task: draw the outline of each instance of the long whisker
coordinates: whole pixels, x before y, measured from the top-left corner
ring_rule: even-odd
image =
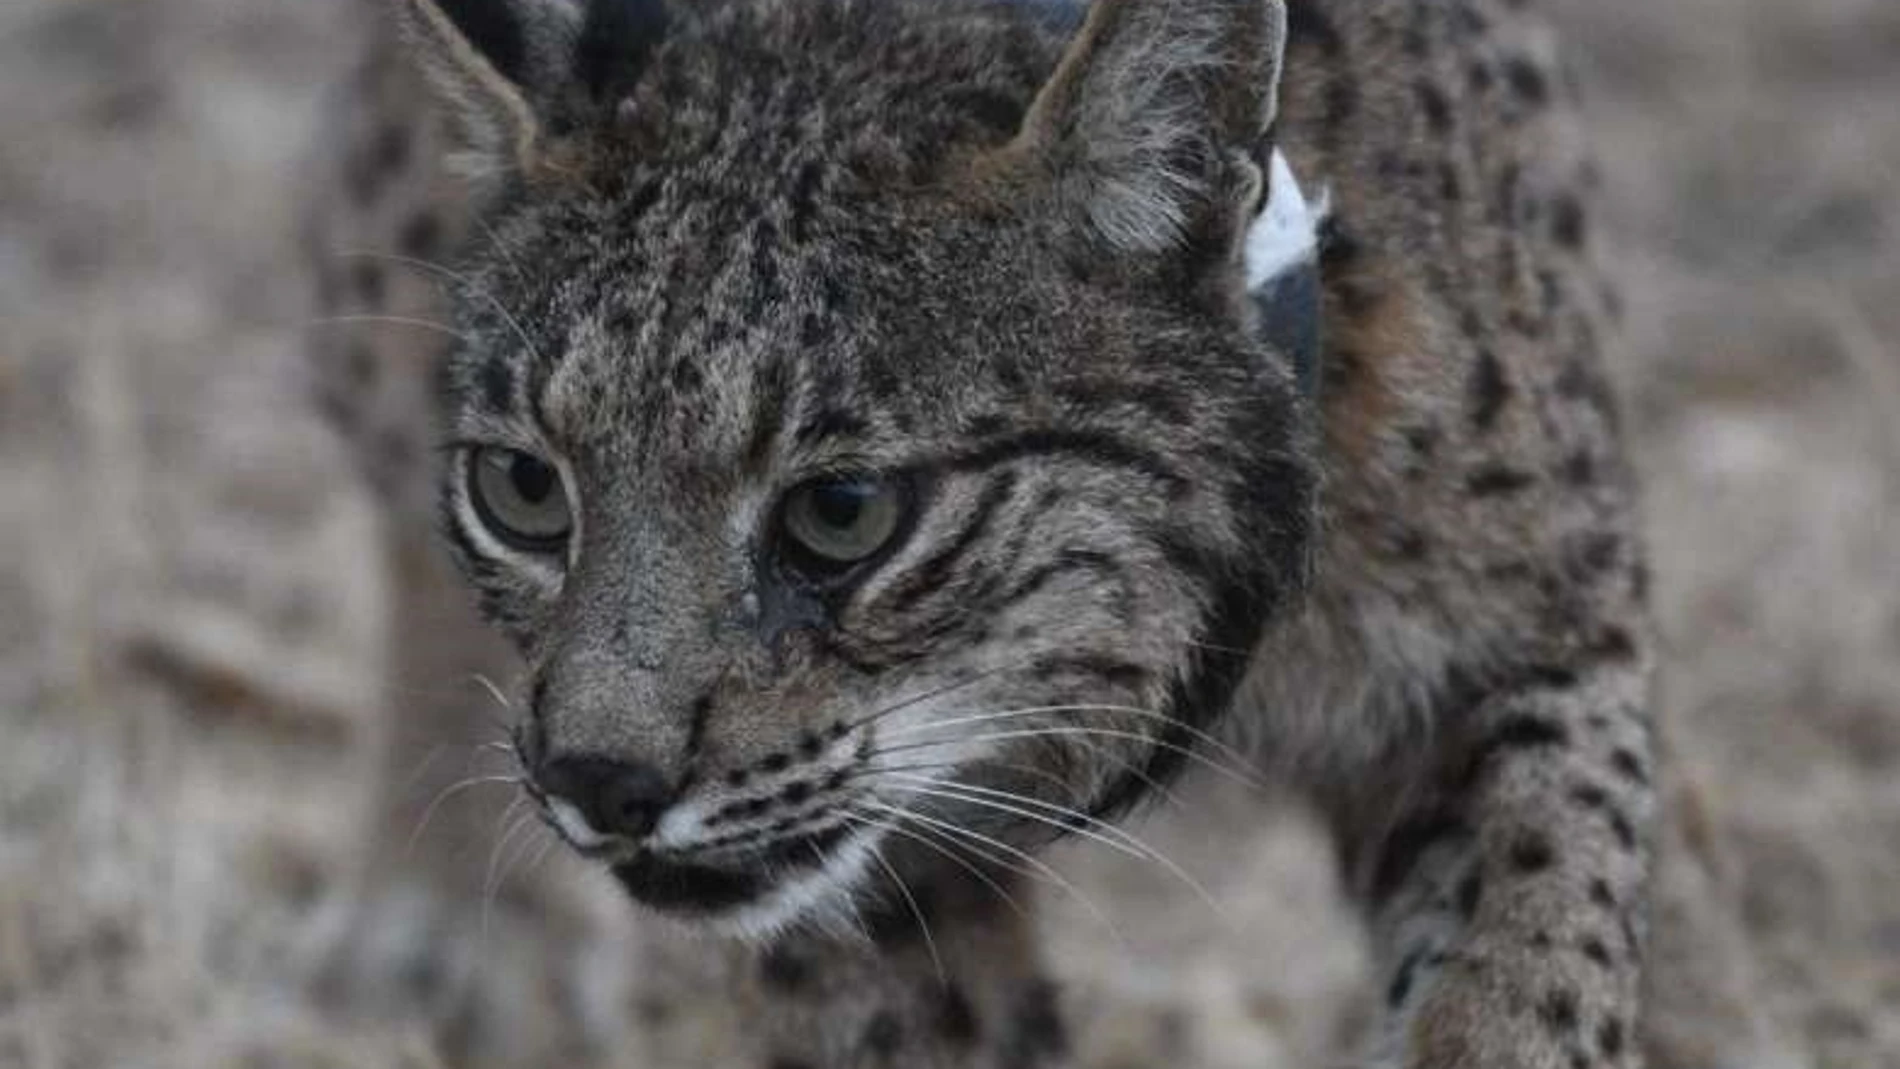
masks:
[[[1084,826],[1074,826],[1057,819],[1052,814],[1038,813],[1010,804],[963,792],[979,789],[949,782],[941,782],[915,776],[897,775],[890,778],[910,784],[902,789],[913,794],[956,801],[1006,813],[1065,832],[1071,832],[1128,856],[1147,859],[1143,851]],[[1093,820],[1080,813],[1052,806],[1057,813],[1070,814],[1084,820]],[[1002,792],[992,792],[1007,797],[1028,800]]]
[[[496,684],[483,673],[473,673],[470,678],[479,686],[505,711],[511,713],[515,712],[513,704]]]
[[[864,803],[879,811],[926,826],[933,827],[950,836],[979,844],[1022,860],[1059,887],[1108,929],[1125,952],[1130,949],[1119,929],[1097,905],[1057,871],[1039,858],[992,837],[954,823],[875,800]]]
[[[459,340],[466,344],[473,342],[471,336],[444,324],[422,318],[396,315],[359,313],[317,317],[306,321],[306,326],[350,325],[355,324],[387,324],[409,326],[429,330]]]
[[[442,789],[425,809],[413,831],[406,841],[404,857],[412,856],[414,848],[438,809],[447,799],[473,787],[492,784],[520,785],[520,777],[508,776],[476,776],[463,779]],[[521,799],[516,799],[517,805]]]
[[[1254,657],[1254,651],[1190,640],[1185,643],[1191,647],[1211,652],[1215,652],[1240,657]]]
[[[883,738],[893,739],[934,729],[1051,713],[1092,712],[1121,714],[1164,723],[1171,729],[1185,732],[1192,738],[1217,750],[1243,767],[1250,760],[1247,755],[1215,736],[1158,711],[1139,707],[1111,704],[1066,704],[1030,707],[957,717],[900,728],[884,733]]]
[[[474,224],[488,239],[491,245],[501,256],[508,265],[518,281],[524,283],[528,281],[528,277],[511,251],[501,240],[495,230],[478,215],[470,219]]]
[[[896,815],[892,819],[907,820],[917,824],[919,831],[934,833],[986,863],[1030,880],[1060,886],[1050,873],[1040,872],[1033,868],[1016,863],[983,846],[960,839],[948,838],[945,833],[924,823],[932,818],[921,818],[916,814],[901,809],[893,810],[888,807],[882,807]],[[1006,848],[1000,843],[995,843],[995,847]],[[879,822],[880,829],[886,826],[883,822]],[[970,835],[981,835],[971,831]]]
[[[494,896],[499,886],[498,873],[502,859],[511,842],[525,828],[533,828],[535,816],[530,812],[516,817],[496,842],[492,849],[484,880],[481,899],[480,928],[482,939],[485,946],[490,929],[490,921]]]
[[[1071,736],[1082,737],[1091,736],[1136,741],[1155,748],[1177,753],[1254,790],[1263,791],[1268,789],[1266,784],[1253,775],[1212,760],[1198,751],[1138,733],[1077,726],[1062,726],[1039,729],[991,733],[965,738],[926,741],[876,749],[866,756],[872,757],[957,743],[966,744],[1034,738]]]
[[[340,255],[346,258],[373,258],[416,268],[450,280],[476,294],[493,308],[512,330],[531,356],[540,361],[540,356],[532,340],[520,323],[489,289],[477,285],[466,276],[440,264],[426,260],[379,251],[377,250],[343,250]]]
[[[847,821],[902,836],[923,846],[961,867],[988,887],[1021,918],[1029,921],[1029,915],[1023,906],[990,876],[972,862],[915,830],[899,827],[892,823],[877,822],[847,810],[840,813]]]
[[[849,782],[861,778],[878,776],[887,772],[914,772],[958,768],[961,762],[943,761],[887,766],[863,766],[850,768],[843,773],[843,782]]]
[[[947,989],[949,985],[943,963],[927,921],[913,894],[903,880],[873,844],[867,847],[870,856],[890,878],[896,886],[919,925],[921,933],[932,961],[941,986]]]
[[[1158,864],[1188,887],[1224,921],[1232,924],[1233,918],[1209,891],[1172,858],[1128,831],[1078,810],[1020,794],[963,783],[934,781],[921,777],[898,774],[891,778],[927,786],[907,788],[919,793],[957,800],[1009,813],[1099,842],[1126,855]],[[1048,816],[1017,807],[1031,806],[1044,811]]]
[[[1028,657],[997,667],[898,701],[894,704],[877,710],[845,725],[846,732],[859,730],[898,712],[924,702],[989,679],[1027,663]]]

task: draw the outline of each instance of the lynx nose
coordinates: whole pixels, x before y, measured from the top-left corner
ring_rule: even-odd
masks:
[[[638,840],[651,831],[670,802],[671,790],[665,776],[655,767],[647,763],[594,757],[567,757],[549,761],[535,777],[564,833],[582,848],[597,846],[604,837],[615,836]],[[576,815],[585,827],[571,826]]]

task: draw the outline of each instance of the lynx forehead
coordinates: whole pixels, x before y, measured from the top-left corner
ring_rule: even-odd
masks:
[[[488,620],[515,640],[527,680],[516,750],[547,822],[652,908],[758,942],[729,996],[755,1005],[762,1064],[1024,1066],[1060,1060],[1064,1035],[1027,926],[999,911],[1049,838],[1071,833],[1115,844],[1113,820],[1187,770],[1253,744],[1260,772],[1306,794],[1329,819],[1382,961],[1384,1016],[1364,1054],[1379,1066],[1633,1065],[1656,807],[1641,550],[1601,356],[1607,288],[1592,263],[1589,169],[1569,134],[1569,86],[1533,13],[1516,0],[701,0],[395,0],[408,59],[381,58],[362,85],[380,103],[349,156],[347,228],[389,233],[432,263],[464,231],[450,286],[458,344],[439,362],[446,464],[422,465],[425,381],[358,347],[329,355],[330,406],[399,505],[439,485],[442,525]],[[426,72],[447,121],[447,152],[406,149],[402,129],[433,139],[401,70]],[[374,306],[382,280],[336,271],[333,299]],[[461,178],[453,195],[429,167],[441,155]]]

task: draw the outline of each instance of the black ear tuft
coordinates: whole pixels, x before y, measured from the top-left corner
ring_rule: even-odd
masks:
[[[502,76],[512,82],[520,83],[527,74],[527,44],[522,25],[510,0],[441,0],[441,8],[472,47]]]
[[[612,101],[629,90],[637,79],[648,54],[665,38],[669,17],[664,0],[590,0],[577,47],[576,74],[596,100]]]

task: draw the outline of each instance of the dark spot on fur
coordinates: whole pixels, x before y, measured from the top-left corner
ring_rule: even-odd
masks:
[[[1451,101],[1441,87],[1429,81],[1420,81],[1415,87],[1418,100],[1431,132],[1436,135],[1444,135],[1451,132],[1453,125],[1453,115]]]
[[[1638,836],[1630,818],[1621,809],[1610,808],[1604,813],[1620,846],[1627,851],[1636,850],[1638,843]]]
[[[1464,192],[1462,180],[1456,165],[1449,161],[1441,161],[1438,168],[1439,190],[1441,197],[1449,203],[1455,204],[1463,199]]]
[[[724,778],[727,785],[734,788],[742,788],[749,782],[750,774],[746,769],[732,769],[726,773]]]
[[[944,991],[938,1014],[937,1023],[938,1032],[949,1042],[960,1047],[972,1045],[980,1036],[980,1024],[973,1007],[964,991],[959,987],[952,985]]]
[[[1591,880],[1587,891],[1590,901],[1595,905],[1607,911],[1617,911],[1620,907],[1615,895],[1607,881],[1600,877],[1596,877]]]
[[[1535,476],[1527,472],[1501,465],[1488,465],[1473,472],[1466,481],[1466,491],[1474,497],[1493,497],[1518,493],[1535,484]]]
[[[399,246],[404,254],[421,259],[432,259],[441,253],[444,240],[444,228],[440,217],[432,211],[423,210],[412,214],[401,227],[398,238]]]
[[[1578,997],[1575,991],[1559,988],[1548,993],[1539,1008],[1539,1015],[1554,1032],[1567,1035],[1577,1029],[1579,1021]]]
[[[1395,1009],[1402,1007],[1414,985],[1415,973],[1424,960],[1424,950],[1414,950],[1403,959],[1397,969],[1386,993],[1386,1002],[1388,1007]]]
[[[1594,577],[1610,570],[1617,564],[1617,556],[1623,552],[1623,536],[1607,532],[1596,532],[1583,536],[1583,542],[1575,550],[1575,564],[1580,577]]]
[[[1540,833],[1527,833],[1513,842],[1509,850],[1509,861],[1515,871],[1523,875],[1531,875],[1547,871],[1555,863],[1556,857],[1554,849],[1548,838]]]
[[[1586,234],[1586,221],[1584,208],[1576,196],[1563,193],[1553,200],[1551,212],[1551,229],[1554,240],[1564,248],[1574,250],[1582,247]]]
[[[767,755],[756,763],[756,767],[761,771],[769,774],[781,772],[788,768],[791,762],[790,756],[782,752],[776,752]]]
[[[1629,748],[1618,748],[1611,754],[1611,766],[1621,776],[1633,783],[1647,787],[1651,781],[1640,757]]]
[[[1490,745],[1499,748],[1510,749],[1567,745],[1569,739],[1567,731],[1561,723],[1532,716],[1514,716],[1504,720],[1490,738]]]
[[[1607,791],[1595,784],[1581,784],[1571,788],[1570,797],[1579,804],[1590,810],[1601,810],[1609,804],[1609,797]]]
[[[1481,432],[1491,430],[1510,399],[1512,387],[1496,354],[1488,348],[1480,348],[1469,381],[1469,401],[1471,420],[1475,429]]]
[[[1606,1057],[1614,1058],[1621,1055],[1625,1047],[1626,1039],[1624,1026],[1619,1019],[1611,1017],[1602,1022],[1598,1030],[1598,1038],[1599,1048]]]
[[[1483,889],[1482,871],[1474,867],[1460,882],[1456,890],[1456,901],[1459,914],[1467,920],[1474,917],[1482,899]]]
[[[1544,72],[1525,57],[1514,57],[1506,61],[1504,68],[1506,80],[1514,94],[1525,103],[1534,107],[1541,107],[1549,100],[1549,84]]]
[[[1612,966],[1612,960],[1608,945],[1600,938],[1595,936],[1585,937],[1580,946],[1580,950],[1587,959],[1599,966],[1607,969]]]
[[[808,800],[815,793],[815,789],[811,783],[803,781],[796,781],[782,788],[779,794],[780,801],[788,805],[798,805]]]

